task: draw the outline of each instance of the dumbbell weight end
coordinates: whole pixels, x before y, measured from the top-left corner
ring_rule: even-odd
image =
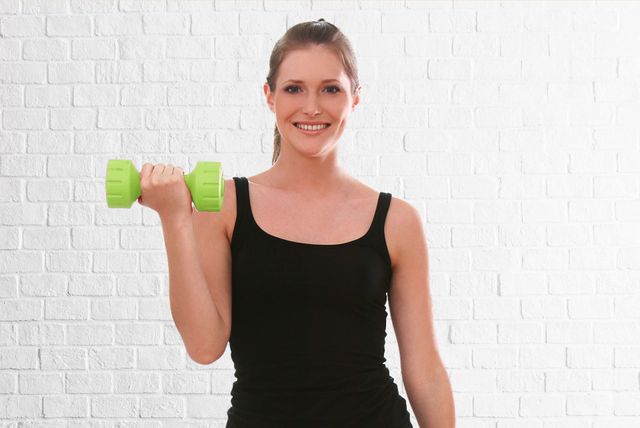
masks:
[[[196,163],[196,166],[192,172],[184,176],[186,184],[191,193],[194,204],[198,211],[212,211],[216,212],[221,210],[224,194],[224,179],[220,162],[201,161]]]
[[[106,196],[108,208],[130,208],[134,202],[141,196],[140,178],[139,173],[133,164],[130,160],[120,160],[113,159],[108,161],[107,168],[105,186],[106,184]]]
[[[221,211],[224,194],[224,180],[220,162],[197,161],[195,169],[190,173],[184,175],[185,182],[191,194],[195,206],[198,211]],[[105,185],[106,189],[107,205],[111,208],[129,208],[141,196],[140,177],[131,160],[108,160]]]

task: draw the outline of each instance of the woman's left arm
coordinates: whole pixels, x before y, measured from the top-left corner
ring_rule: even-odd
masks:
[[[410,404],[421,428],[455,428],[455,412],[451,386],[448,375],[439,355],[433,329],[431,302],[428,279],[428,257],[427,242],[419,212],[410,204],[397,198],[397,208],[393,216],[389,216],[388,220],[396,255],[389,294],[389,308],[401,356],[401,373]]]

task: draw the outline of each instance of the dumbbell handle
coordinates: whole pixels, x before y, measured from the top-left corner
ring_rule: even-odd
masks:
[[[185,182],[191,194],[194,203],[198,211],[220,211],[224,195],[224,181],[220,162],[202,162],[197,162],[196,166],[192,172],[184,175]],[[107,205],[111,208],[129,208],[141,196],[140,175],[130,160],[113,159],[108,161],[105,185],[106,191]]]

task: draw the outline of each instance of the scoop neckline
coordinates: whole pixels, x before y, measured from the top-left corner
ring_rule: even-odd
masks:
[[[241,177],[246,182],[247,194],[248,213],[252,223],[260,233],[272,239],[286,243],[302,246],[315,247],[335,247],[351,245],[363,240],[370,234],[374,226],[375,221],[377,217],[382,198],[382,192],[378,192],[378,197],[373,217],[367,231],[360,237],[353,240],[342,243],[324,244],[293,241],[273,235],[262,229],[255,219],[251,205],[250,198],[250,183],[247,177]]]

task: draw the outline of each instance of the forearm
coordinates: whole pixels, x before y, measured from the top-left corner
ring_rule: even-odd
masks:
[[[443,367],[428,375],[425,375],[424,380],[420,381],[415,380],[410,384],[405,381],[405,388],[414,414],[418,422],[420,428],[455,428],[455,411],[451,386],[446,370]]]
[[[218,347],[218,343],[224,335],[224,323],[207,286],[205,276],[199,261],[192,221],[188,218],[183,220],[162,219],[162,225],[165,245],[167,253],[170,285],[169,292],[171,312],[175,323],[191,358],[197,361],[206,361],[214,357]]]

